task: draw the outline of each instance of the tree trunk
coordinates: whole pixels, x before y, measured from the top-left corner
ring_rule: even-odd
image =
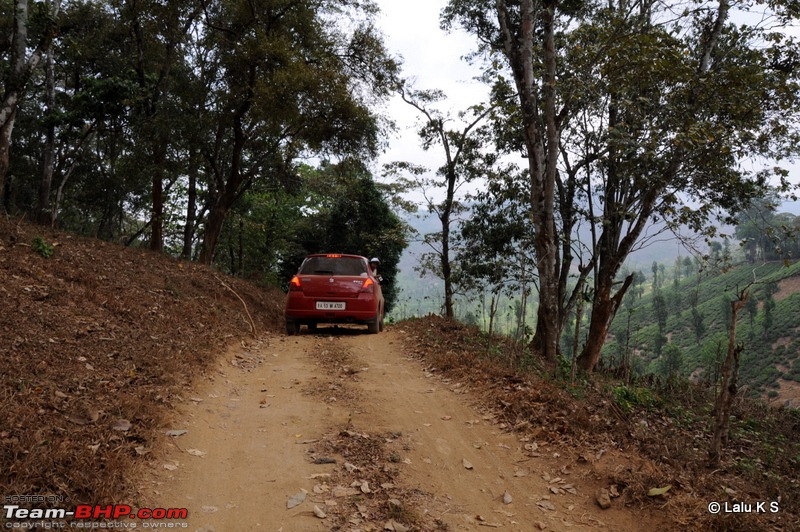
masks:
[[[160,134],[153,150],[153,158],[152,195],[151,230],[150,249],[159,252],[163,251],[163,229],[164,207],[164,191],[163,187],[166,159],[166,141]]]
[[[200,263],[210,265],[213,261],[216,249],[223,226],[228,211],[228,207],[218,204],[210,210],[205,226],[202,248],[198,259]]]
[[[442,246],[441,261],[442,275],[444,283],[445,301],[444,299],[445,315],[446,318],[451,319],[454,317],[452,275],[449,247],[450,249],[450,204],[452,204],[452,198],[445,199],[446,204],[441,217],[442,229]]]
[[[535,232],[534,244],[539,285],[539,303],[535,336],[530,345],[535,353],[551,363],[556,361],[561,330],[563,305],[560,296],[560,250],[555,218],[555,188],[557,172],[558,142],[560,134],[556,114],[556,65],[554,20],[556,4],[549,0],[540,5],[532,0],[522,0],[519,5],[519,15],[513,14],[504,0],[497,0],[496,7],[505,53],[512,71],[520,102],[531,185],[531,221]],[[537,17],[541,17],[543,57],[534,60],[533,53],[537,36]],[[544,64],[541,101],[538,95],[539,88],[534,69],[536,64]]]
[[[10,155],[11,141],[17,106],[19,102],[20,92],[24,84],[25,58],[27,46],[28,4],[27,0],[16,0],[14,4],[14,32],[12,42],[10,72],[4,87],[2,107],[0,109],[0,195],[5,196],[6,185],[5,181],[10,165]]]
[[[749,287],[738,294],[738,298],[730,302],[731,306],[731,314],[729,330],[727,355],[722,368],[722,381],[720,391],[715,403],[714,431],[709,450],[709,462],[711,466],[718,466],[720,461],[722,448],[727,442],[729,429],[730,413],[733,400],[737,392],[737,383],[740,354],[744,346],[736,344],[736,323],[739,310],[745,305],[749,296]]]
[[[51,224],[50,198],[55,165],[56,152],[55,141],[55,125],[51,119],[47,127],[43,158],[43,170],[39,190],[36,215],[37,222],[41,224]],[[45,82],[47,115],[51,116],[55,109],[55,91],[54,68],[53,49],[52,42],[48,43]]]
[[[27,0],[14,0],[14,29],[10,65],[10,71],[2,91],[3,99],[0,103],[0,196],[2,196],[6,187],[5,181],[10,165],[10,154],[12,133],[18,104],[32,72],[40,63],[43,50],[48,46],[52,39],[55,31],[43,31],[44,37],[30,57],[26,57],[28,46],[28,20],[29,12]],[[51,0],[46,2],[49,15],[55,19],[60,9],[60,0]]]
[[[623,299],[634,278],[634,274],[630,274],[625,279],[621,288],[612,296],[612,288],[613,276],[603,276],[600,283],[595,291],[593,302],[588,335],[584,348],[578,359],[578,367],[582,370],[588,372],[593,371],[600,359],[603,346],[606,340],[610,326]]]
[[[191,260],[192,256],[196,219],[196,211],[197,189],[196,182],[197,178],[196,171],[193,167],[189,173],[188,195],[187,199],[186,218],[186,223],[184,229],[183,247],[181,256],[187,260]]]
[[[572,357],[570,382],[574,383],[576,371],[579,345],[580,339],[580,327],[582,322],[584,298],[581,293],[581,297],[577,301],[575,313],[575,319]]]
[[[5,179],[10,165],[10,150],[12,133],[16,112],[16,104],[14,104],[14,108],[8,115],[7,119],[0,124],[0,200],[2,200],[2,205],[7,206],[8,198],[6,192],[7,184]]]

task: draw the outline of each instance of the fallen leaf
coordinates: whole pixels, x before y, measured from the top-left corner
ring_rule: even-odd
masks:
[[[542,508],[548,510],[555,511],[556,509],[555,505],[549,501],[545,500],[537,501],[537,505]]]
[[[341,486],[336,486],[332,491],[332,495],[337,498],[341,497],[345,497],[357,494],[358,492],[354,489]]]
[[[167,463],[163,464],[163,468],[168,470],[170,471],[174,471],[178,469],[178,466],[174,464],[170,464]]]
[[[187,449],[187,453],[194,456],[200,457],[204,457],[206,454],[206,452],[201,451],[197,449]]]
[[[448,421],[452,419],[452,416],[446,415],[441,417],[442,420]]]
[[[513,501],[513,499],[511,495],[506,490],[503,495],[503,503],[508,505],[509,503],[510,505]]]
[[[216,513],[219,509],[215,506],[201,506],[201,510],[206,513]]]
[[[466,459],[462,459],[462,463],[464,468],[470,470],[472,470],[474,466]]]
[[[287,502],[287,509],[291,509],[301,504],[305,501],[306,497],[306,493],[304,490],[289,498]]]
[[[124,419],[119,419],[111,426],[112,430],[122,431],[124,432],[130,430],[131,426],[131,421]]]
[[[648,496],[652,496],[650,497],[663,495],[666,493],[671,489],[671,485],[667,485],[667,486],[660,488],[653,488],[648,491]]]
[[[164,433],[168,436],[172,437],[176,437],[184,435],[189,432],[187,431],[189,430],[168,430]]]
[[[136,448],[135,446],[135,451],[139,456],[143,456],[149,453],[151,451],[142,446],[137,446]]]
[[[325,519],[327,517],[326,513],[318,506],[316,504],[313,508],[313,512],[315,516],[321,519]]]

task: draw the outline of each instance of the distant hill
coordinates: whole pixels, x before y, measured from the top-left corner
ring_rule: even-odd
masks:
[[[397,281],[401,291],[397,305],[392,314],[398,319],[440,312],[443,302],[443,285],[442,280],[430,273],[422,277],[417,270],[420,265],[420,259],[424,253],[430,252],[431,248],[422,241],[424,235],[441,231],[441,225],[435,214],[420,210],[420,213],[406,216],[404,220],[418,233],[401,256]],[[625,266],[632,271],[640,270],[646,273],[650,271],[653,262],[671,265],[677,256],[686,256],[690,253],[671,232],[666,231],[661,233],[631,255]],[[470,302],[462,302],[459,306],[463,314],[469,311],[464,307],[472,306]],[[589,233],[585,230],[581,237],[587,242],[590,238]],[[654,235],[658,232],[658,228],[652,227],[649,233]]]
[[[760,264],[740,264],[726,271],[706,271],[680,280],[677,284],[669,278],[660,291],[668,312],[664,333],[668,343],[678,347],[681,355],[680,373],[698,380],[714,380],[713,375],[726,350],[730,302],[737,292],[753,282],[750,291],[751,305],[739,313],[737,325],[737,339],[744,347],[741,359],[740,382],[752,392],[774,400],[800,407],[800,293],[800,263],[771,262]],[[655,354],[659,333],[654,302],[657,293],[652,291],[633,302],[629,296],[612,325],[610,340],[604,350],[605,359],[612,364],[618,364],[625,353],[633,354],[641,370],[658,373],[665,362],[663,348],[661,357]],[[695,297],[694,311],[691,303]],[[774,293],[769,295],[771,286]]]

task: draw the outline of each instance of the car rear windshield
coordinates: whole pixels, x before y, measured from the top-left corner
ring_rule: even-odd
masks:
[[[305,261],[300,270],[300,274],[311,275],[330,275],[359,276],[366,273],[366,266],[363,260],[353,257],[310,257]]]

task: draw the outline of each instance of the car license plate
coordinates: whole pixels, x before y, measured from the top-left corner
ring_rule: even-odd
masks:
[[[345,310],[346,306],[346,302],[316,302],[316,310]]]

